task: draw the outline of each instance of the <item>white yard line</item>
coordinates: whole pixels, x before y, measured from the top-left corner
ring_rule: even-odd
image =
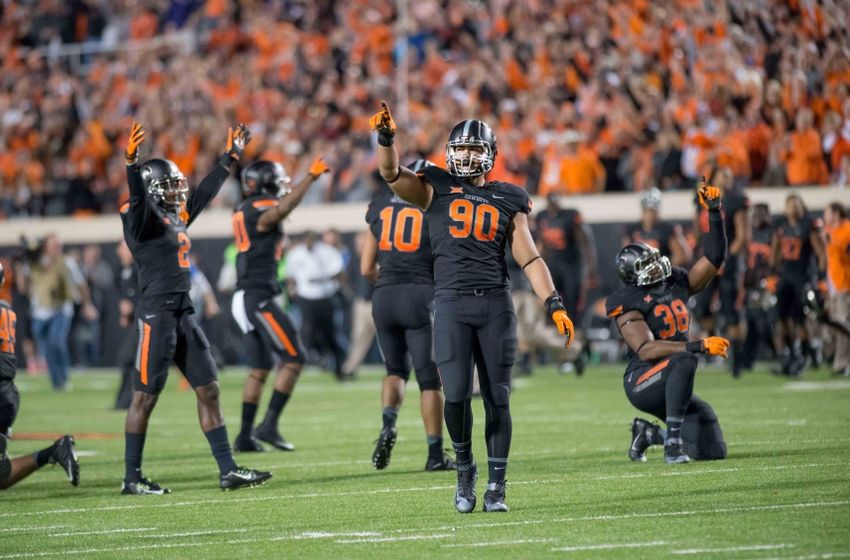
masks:
[[[713,548],[699,548],[676,550],[669,551],[670,554],[679,555],[706,554],[716,554],[730,552],[773,550],[779,549],[794,548],[796,545],[782,544],[765,544],[761,545],[746,545],[733,547]]]
[[[445,544],[440,546],[443,548],[468,548],[485,547],[506,545],[525,544],[550,543],[558,540],[554,538],[530,538],[528,539],[507,540],[497,541],[466,543]]]
[[[761,557],[746,560],[826,560],[840,558],[850,558],[850,552],[842,551],[837,552],[833,552],[813,554],[793,557],[792,556],[772,557]]]
[[[4,528],[0,528],[0,533],[17,532],[43,531],[48,530],[65,528],[69,526],[66,525],[50,525],[46,526],[36,526],[22,527]]]
[[[177,537],[198,536],[215,535],[233,533],[244,533],[250,530],[247,528],[240,528],[236,529],[222,529],[197,531],[170,533],[162,533],[154,535],[141,535],[141,538],[166,538]]]
[[[844,466],[847,462],[832,462],[828,463],[817,463],[794,465],[777,465],[757,467],[739,467],[692,469],[671,471],[667,472],[641,473],[632,474],[589,477],[588,480],[617,480],[622,479],[645,478],[688,476],[688,477],[699,474],[707,474],[746,471],[757,471],[780,470],[804,468],[814,468],[834,466]]]
[[[352,537],[375,537],[382,536],[382,533],[376,532],[367,532],[342,532],[338,533],[328,532],[306,532],[291,536],[292,540],[323,539],[329,538]]]
[[[651,542],[635,543],[616,543],[592,545],[578,546],[562,547],[552,548],[551,551],[562,552],[575,552],[599,550],[608,550],[621,549],[638,548],[663,546],[669,544],[665,541],[649,541]]]
[[[64,537],[73,536],[94,535],[111,534],[154,531],[158,529],[155,527],[146,527],[142,528],[121,528],[104,530],[90,531],[67,532],[61,533],[53,533],[48,536],[52,537]]]
[[[405,541],[426,540],[442,538],[451,538],[453,535],[449,533],[442,533],[444,534],[413,535],[394,537],[376,537],[356,539],[347,539],[335,540],[334,542],[338,544],[365,544],[374,543],[397,542]]]

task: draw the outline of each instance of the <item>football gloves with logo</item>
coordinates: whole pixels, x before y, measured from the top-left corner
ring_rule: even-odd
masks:
[[[243,154],[246,146],[250,142],[251,138],[250,132],[244,124],[240,123],[234,130],[231,126],[228,129],[228,138],[225,152],[235,160],[239,160]]]
[[[396,125],[390,113],[387,103],[384,100],[381,104],[381,110],[370,118],[369,122],[371,129],[378,133],[378,143],[382,146],[388,147],[393,145],[396,131]]]
[[[568,315],[561,299],[557,293],[552,293],[545,301],[546,312],[552,319],[561,335],[565,336],[566,340],[564,345],[565,349],[569,347],[573,339],[574,333],[574,327],[572,322]]]
[[[330,172],[330,169],[320,156],[312,162],[310,167],[308,171],[308,174],[314,177],[318,177],[324,173]]]
[[[704,208],[710,211],[719,211],[721,207],[721,196],[720,189],[714,186],[707,185],[704,177],[703,177],[697,190],[699,201]]]
[[[128,166],[138,162],[139,156],[138,147],[144,140],[145,132],[141,124],[137,122],[134,122],[131,129],[127,144],[125,155],[125,160]]]

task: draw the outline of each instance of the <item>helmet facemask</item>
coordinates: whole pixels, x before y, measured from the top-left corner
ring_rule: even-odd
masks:
[[[460,177],[475,177],[486,174],[493,168],[495,156],[491,149],[490,144],[482,140],[466,137],[462,137],[448,142],[446,146],[446,161],[450,174]]]
[[[647,254],[635,261],[634,266],[636,277],[636,286],[643,286],[651,285],[666,279],[672,274],[672,267],[668,258],[664,256],[656,249],[652,248]]]
[[[173,173],[161,179],[150,182],[148,186],[148,192],[151,197],[156,203],[172,209],[182,207],[186,202],[188,197],[189,189],[187,180],[183,173]]]

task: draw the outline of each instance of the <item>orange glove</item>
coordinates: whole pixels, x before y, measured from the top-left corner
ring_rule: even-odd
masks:
[[[369,119],[370,128],[378,133],[378,140],[380,145],[385,146],[390,146],[393,144],[396,131],[396,125],[390,113],[387,103],[382,101],[381,106],[381,110]]]
[[[560,334],[566,336],[566,340],[564,345],[565,349],[569,348],[574,336],[574,328],[572,320],[569,317],[566,311],[561,309],[562,310],[556,310],[552,315],[552,319],[558,329]]]
[[[330,169],[320,156],[312,162],[310,167],[308,171],[308,174],[314,177],[318,177],[324,173],[330,172]]]
[[[136,122],[134,122],[131,129],[130,135],[128,139],[126,152],[125,153],[125,160],[128,166],[138,161],[138,147],[144,140],[145,133],[141,124]]]
[[[727,358],[727,353],[730,345],[730,341],[722,337],[713,336],[702,340],[704,352],[709,355],[718,355]]]
[[[225,153],[229,154],[234,160],[239,160],[244,152],[246,145],[250,142],[251,138],[250,132],[244,124],[240,123],[234,130],[231,126],[228,129],[228,138]]]
[[[721,206],[721,196],[720,189],[716,187],[707,185],[704,176],[697,190],[699,201],[704,208],[708,210],[719,210]]]

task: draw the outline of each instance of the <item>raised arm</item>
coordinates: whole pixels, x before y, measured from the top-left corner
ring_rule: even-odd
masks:
[[[288,216],[302,201],[309,187],[323,174],[330,171],[328,167],[321,158],[316,158],[312,163],[308,171],[307,176],[300,181],[292,190],[289,194],[279,199],[278,205],[264,212],[260,217],[257,223],[257,229],[261,232],[267,232],[274,228],[277,224]]]
[[[225,180],[230,176],[232,164],[240,159],[246,146],[250,142],[251,136],[245,124],[239,124],[236,129],[228,128],[228,139],[225,152],[217,161],[213,169],[190,194],[186,206],[186,210],[188,214],[187,226],[191,224],[218,193]]]
[[[145,227],[148,211],[146,198],[147,194],[140,174],[139,157],[139,147],[144,140],[145,132],[141,124],[134,121],[132,126],[125,153],[125,161],[127,168],[127,174],[129,194],[128,224],[130,233],[134,239],[139,240]]]
[[[632,310],[620,315],[616,320],[617,325],[624,339],[628,345],[638,356],[642,361],[653,362],[679,352],[703,353],[710,355],[719,355],[726,358],[729,345],[729,341],[721,337],[711,337],[698,341],[684,342],[656,340],[642,314],[636,310]]]
[[[721,211],[720,190],[716,187],[708,186],[703,179],[698,190],[699,202],[708,210],[709,220],[709,231],[703,239],[704,255],[693,265],[688,274],[689,292],[692,294],[700,291],[708,285],[724,262],[727,254],[727,242],[724,222]]]
[[[529,230],[527,214],[519,211],[513,218],[509,231],[509,238],[512,255],[528,278],[534,292],[544,303],[547,313],[552,319],[561,334],[566,337],[565,348],[569,347],[573,339],[574,333],[574,326],[566,311],[561,298],[556,290],[548,268],[539,253]]]
[[[378,133],[378,144],[377,155],[379,171],[382,177],[399,197],[423,210],[427,209],[430,204],[433,194],[432,188],[418,176],[410,170],[400,165],[398,153],[394,145],[394,139],[396,131],[396,125],[393,120],[386,102],[382,102],[382,109],[370,118],[370,127]]]

